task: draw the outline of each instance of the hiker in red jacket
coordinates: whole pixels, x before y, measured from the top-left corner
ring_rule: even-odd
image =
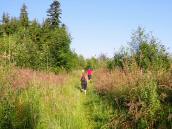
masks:
[[[90,67],[87,71],[88,79],[89,80],[93,79],[92,78],[92,75],[93,71]]]

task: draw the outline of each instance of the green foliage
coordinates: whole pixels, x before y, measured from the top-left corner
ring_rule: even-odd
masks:
[[[82,55],[75,55],[77,56],[77,60],[76,58],[78,64],[76,65],[79,66],[80,69],[82,69],[86,67],[86,61]]]
[[[117,115],[114,109],[113,104],[114,106],[113,102],[108,101],[108,99],[104,97],[104,98],[98,95],[95,90],[94,90],[92,86],[89,90],[89,92],[86,100],[84,104],[85,104],[85,110],[87,111],[88,119],[90,120],[91,128],[96,129],[100,129],[100,128],[104,129],[104,128],[108,129],[109,127],[106,125],[112,117],[113,116]]]
[[[13,97],[8,97],[1,100],[0,105],[0,119],[1,117],[0,128],[3,129],[25,129],[34,129],[36,126],[39,115],[38,117],[38,103],[31,102],[27,102],[21,103],[17,101],[19,100],[12,100],[17,98],[14,98],[15,94],[13,94]]]
[[[107,54],[103,54],[103,53],[99,55],[97,59],[97,64],[98,62],[97,68],[106,68],[107,66],[107,62],[108,64],[109,58],[105,55]]]
[[[9,15],[4,13],[3,16],[2,24],[0,24],[0,46],[1,44],[0,52],[0,56],[2,56],[6,63],[13,63],[17,66],[24,67],[28,67],[34,69],[40,69],[57,72],[61,70],[65,70],[70,71],[70,70],[79,66],[79,58],[76,53],[72,51],[70,47],[71,41],[71,37],[67,31],[66,26],[63,24],[61,27],[59,26],[60,20],[59,20],[61,12],[60,8],[60,4],[58,1],[54,1],[51,6],[48,12],[48,18],[41,24],[36,21],[37,20],[29,21],[28,17],[27,8],[25,4],[22,6],[19,19],[15,18],[10,18]]]
[[[131,100],[135,100],[132,98],[134,97],[136,101],[137,100],[139,100],[142,104],[142,112],[146,113],[144,114],[146,119],[149,120],[150,118],[150,121],[154,119],[152,118],[155,118],[157,111],[161,110],[160,109],[160,102],[158,96],[157,89],[157,85],[156,80],[152,80],[145,78],[144,80],[140,80],[138,85],[138,88],[135,89],[133,93],[132,89],[130,93],[131,97],[130,101]],[[136,97],[138,98],[135,98]]]
[[[97,57],[93,57],[89,58],[84,61],[84,58],[82,59],[83,61],[82,60],[83,64],[82,62],[83,65],[84,63],[83,68],[88,69],[90,68],[93,69],[106,68],[107,66],[107,64],[109,60],[108,56],[107,58],[105,54],[101,54],[101,55]]]
[[[160,44],[161,43],[150,34],[145,34],[145,32],[143,28],[138,27],[137,31],[132,35],[132,41],[130,42],[131,50],[133,50],[136,60],[136,61],[140,67],[141,68],[145,70],[150,69],[150,68],[155,70],[162,69],[166,70],[167,69],[170,67],[169,59],[168,58],[168,54],[164,46]]]
[[[30,97],[29,99],[28,97],[28,101],[23,102],[19,96],[20,96],[21,91],[13,88],[11,84],[12,82],[12,78],[8,79],[8,82],[6,79],[8,78],[12,71],[11,66],[6,66],[4,67],[0,66],[0,120],[0,128],[3,129],[33,129],[36,127],[36,123],[38,119],[38,115],[39,113],[37,109],[38,109],[39,102]]]
[[[21,9],[20,16],[20,20],[21,26],[25,27],[26,28],[29,24],[29,20],[27,10],[27,8],[25,4],[24,3]]]
[[[91,58],[86,60],[87,62],[85,70],[86,69],[91,68],[92,69],[96,69],[98,64],[98,60],[94,57]]]
[[[86,59],[86,64],[85,69],[91,68],[92,69],[104,68],[107,67],[107,63],[109,60],[106,56],[105,54],[102,54],[98,57],[91,57],[90,59]]]
[[[126,64],[125,63],[131,60],[131,55],[130,57],[127,51],[123,46],[118,53],[117,51],[114,55],[114,57],[107,62],[107,68],[111,70],[116,69],[114,68],[124,69],[124,68]]]
[[[139,80],[137,86],[126,90],[126,94],[122,94],[125,95],[126,95],[125,98],[127,100],[128,104],[127,117],[126,121],[131,120],[133,124],[133,128],[138,128],[142,129],[147,128],[153,128],[153,127],[152,123],[156,123],[158,121],[155,121],[159,111],[160,111],[161,107],[161,106],[158,93],[157,92],[157,84],[155,80],[152,80],[145,78],[143,80]],[[122,104],[121,108],[125,108],[124,104]],[[126,102],[125,100],[124,103]]]
[[[71,61],[69,61],[71,58],[70,41],[70,39],[68,35],[64,29],[58,29],[58,28],[53,31],[52,31],[50,36],[51,36],[49,44],[48,43],[50,50],[50,60],[52,60],[53,67],[54,66],[58,66],[62,68],[63,67],[67,69],[70,69],[71,67]]]
[[[19,87],[13,88],[11,84],[12,84],[11,80],[5,80],[5,78],[11,75],[11,70],[10,72],[8,67],[2,70],[0,66],[0,120],[0,128],[3,129],[50,129],[48,128],[57,129],[85,129],[85,127],[89,127],[88,122],[85,116],[84,109],[85,111],[85,106],[83,106],[83,101],[85,97],[80,92],[77,88],[80,84],[78,80],[78,75],[72,74],[68,75],[72,78],[65,80],[65,84],[61,85],[54,83],[45,85],[42,81],[40,82],[34,78],[34,81],[29,79],[29,85],[24,85],[25,88],[20,89]]]
[[[140,71],[140,67],[134,66],[138,64],[131,62],[125,64],[130,64],[129,67],[124,66],[124,70],[120,71],[117,67],[111,71],[107,70],[108,69],[100,70],[96,71],[94,75],[93,81],[95,85],[96,91],[99,96],[103,98],[107,98],[106,102],[110,103],[108,104],[114,103],[113,109],[114,113],[111,118],[107,121],[103,127],[108,128],[129,128],[134,129],[157,128],[168,128],[170,129],[172,124],[171,119],[171,95],[172,91],[170,87],[171,87],[171,70],[165,71],[162,72],[158,71],[158,75],[153,69],[149,69],[149,71],[145,72]],[[106,116],[104,117],[108,117],[107,113]]]
[[[52,4],[50,5],[50,9],[47,11],[48,15],[48,21],[52,29],[54,28],[58,28],[60,23],[61,23],[60,18],[61,13],[60,4],[58,0],[54,0]]]
[[[110,69],[114,69],[116,67],[123,69],[124,67],[124,66],[123,62],[124,64],[123,60],[124,58],[123,54],[119,53],[116,53],[114,56],[113,60],[109,61],[108,64],[108,68]]]
[[[146,74],[136,81],[136,83],[128,83],[130,84],[115,86],[118,85],[114,82],[117,81],[117,82],[120,80],[116,80],[115,81],[116,77],[112,83],[114,83],[111,89],[106,91],[105,90],[97,89],[98,94],[95,91],[94,99],[90,97],[90,102],[91,100],[93,101],[90,109],[92,109],[91,112],[91,117],[98,127],[99,128],[104,128],[108,129],[115,128],[129,128],[133,129],[158,128],[162,127],[167,128],[171,128],[171,124],[172,124],[169,119],[169,114],[171,114],[171,105],[164,105],[161,101],[157,90],[158,88],[157,82],[153,75]],[[99,104],[102,100],[106,100],[103,103],[104,107],[100,104]],[[108,109],[104,108],[108,105],[112,106]],[[109,77],[113,78],[113,76]],[[102,77],[105,78],[105,76]],[[96,77],[95,80],[97,79]],[[96,99],[99,98],[98,100]]]
[[[109,63],[108,61],[108,67],[109,69],[113,69],[117,67],[124,69],[125,64],[126,65],[130,65],[128,64],[130,63],[126,64],[126,62],[130,62],[133,60],[134,57],[135,61],[140,68],[141,69],[145,71],[150,69],[153,70],[157,71],[161,69],[162,70],[166,70],[170,68],[170,62],[168,57],[169,57],[168,53],[167,53],[164,45],[160,45],[162,44],[150,34],[146,34],[143,28],[138,27],[137,31],[132,34],[131,41],[129,44],[130,46],[130,51],[122,49],[120,52],[116,53],[115,54],[113,58]]]
[[[10,17],[8,13],[6,14],[7,13],[3,13],[2,20],[2,24],[0,28],[1,30],[0,29],[1,35],[0,36],[12,34],[16,32],[17,30],[17,29],[18,25],[17,27],[18,22],[16,18],[11,18],[10,20]]]

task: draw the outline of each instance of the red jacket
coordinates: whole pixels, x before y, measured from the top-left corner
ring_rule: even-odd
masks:
[[[88,69],[87,72],[88,75],[92,75],[92,72],[94,72],[90,69]]]

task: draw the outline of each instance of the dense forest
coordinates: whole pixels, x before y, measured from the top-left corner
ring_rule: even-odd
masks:
[[[61,22],[60,17],[61,13],[60,4],[58,1],[54,1],[51,5],[47,12],[47,17],[43,23],[39,23],[36,19],[32,21],[29,20],[27,9],[27,6],[24,4],[21,9],[19,18],[14,17],[10,17],[8,13],[4,13],[2,17],[2,21],[0,25],[0,46],[1,44],[0,52],[1,58],[3,58],[5,62],[3,63],[12,63],[16,65],[16,66],[35,69],[39,69],[53,71],[58,73],[59,69],[70,70],[76,67],[77,63],[77,54],[71,50],[70,46],[71,42],[71,37],[66,28],[66,25]]]
[[[61,20],[62,12],[59,1],[54,0],[47,10],[47,18],[40,24],[36,19],[31,21],[28,16],[27,7],[24,3],[21,8],[19,17],[12,17],[7,13],[3,13],[0,25],[0,129],[172,129],[172,57],[162,42],[157,39],[153,34],[148,32],[144,28],[139,27],[131,34],[131,38],[127,46],[123,47],[118,51],[115,51],[113,57],[107,57],[104,53],[98,57],[94,57],[87,59],[77,53],[71,49],[72,35],[68,31],[67,26]],[[91,80],[87,82],[88,86],[87,95],[83,94],[81,90],[81,81],[80,83],[81,70],[86,70],[90,67],[93,71],[93,75]]]

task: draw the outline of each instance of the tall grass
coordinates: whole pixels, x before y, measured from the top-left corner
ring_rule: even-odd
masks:
[[[84,115],[82,111],[82,107],[80,93],[76,87],[75,89],[75,85],[79,85],[78,79],[74,76],[69,74],[55,75],[51,73],[38,72],[27,69],[6,68],[2,67],[0,69],[1,74],[0,75],[0,85],[1,89],[0,94],[1,98],[0,99],[0,128],[3,129],[85,129],[87,126],[87,122]],[[71,80],[68,76],[72,76]]]
[[[106,125],[106,128],[137,128],[141,129],[150,128],[161,128],[159,127],[167,128],[172,128],[172,123],[169,118],[171,114],[171,108],[168,104],[164,105],[161,100],[161,90],[159,93],[159,87],[160,83],[165,83],[169,88],[171,85],[171,80],[172,80],[170,72],[158,72],[148,71],[144,73],[139,69],[138,70],[136,66],[131,69],[126,69],[122,70],[118,69],[114,69],[113,71],[109,71],[105,69],[98,70],[94,75],[94,80],[95,88],[100,97],[105,98],[110,102],[114,102],[113,112],[119,115],[115,116],[109,120]]]
[[[114,105],[113,101],[107,101],[107,99],[105,98],[100,97],[92,86],[90,87],[92,88],[89,88],[86,100],[85,99],[84,104],[85,110],[84,110],[86,113],[87,118],[89,121],[90,129],[95,129],[106,128],[106,125],[109,121],[111,119],[115,116],[117,116],[117,112],[115,112],[113,107]]]
[[[10,67],[0,67],[0,128],[3,129],[90,129],[92,128],[97,129],[101,128],[105,129],[112,128],[119,128],[123,129],[128,128],[138,129],[153,128],[172,128],[172,108],[171,103],[166,101],[166,99],[170,95],[158,88],[161,84],[171,88],[171,71],[155,73],[151,71],[144,73],[132,64],[132,68],[124,68],[124,71],[119,69],[115,69],[112,71],[108,71],[107,69],[103,69],[95,71],[93,77],[93,83],[89,83],[88,87],[88,91],[86,96],[80,92],[79,87],[80,85],[78,72],[67,74],[55,75],[52,73],[48,73],[30,70],[31,69],[21,69]]]

